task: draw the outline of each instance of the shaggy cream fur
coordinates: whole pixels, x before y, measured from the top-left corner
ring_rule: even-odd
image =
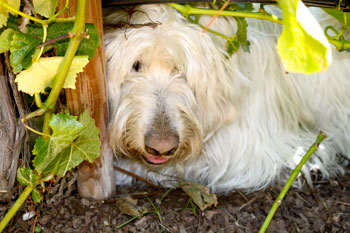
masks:
[[[329,137],[303,169],[305,176],[310,180],[310,170],[319,169],[325,177],[343,173],[344,160],[340,155],[350,158],[350,53],[333,51],[333,63],[327,72],[311,75],[290,74],[285,71],[275,48],[282,29],[280,25],[260,20],[248,19],[248,38],[251,44],[249,53],[240,50],[228,60],[225,50],[225,41],[209,33],[204,34],[199,26],[188,22],[183,16],[167,5],[144,5],[139,7],[129,20],[133,24],[143,24],[152,21],[162,23],[154,28],[145,27],[109,30],[105,36],[107,63],[108,90],[110,109],[109,144],[116,156],[116,164],[125,169],[163,185],[172,185],[178,180],[188,180],[206,185],[216,192],[223,192],[239,189],[250,191],[264,188],[273,183],[285,181],[304,153],[313,142],[321,129]],[[235,19],[222,17],[217,20],[211,28],[228,36],[234,34],[236,30]],[[338,24],[334,20],[316,9],[312,9],[322,26]],[[118,12],[106,18],[107,23],[127,22],[126,13]],[[157,155],[155,143],[146,144],[146,135],[159,142],[161,149],[170,149],[168,154]],[[124,185],[132,183],[132,178],[117,172],[117,184]],[[201,17],[200,22],[205,26],[211,17]],[[170,136],[172,142],[167,141]]]

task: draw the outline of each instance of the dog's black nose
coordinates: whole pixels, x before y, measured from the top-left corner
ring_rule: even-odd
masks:
[[[171,132],[159,134],[158,132],[150,131],[146,133],[145,138],[145,149],[149,154],[156,155],[173,155],[175,152],[178,146],[179,142],[179,137],[177,133]]]

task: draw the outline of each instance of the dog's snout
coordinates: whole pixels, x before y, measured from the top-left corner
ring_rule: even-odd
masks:
[[[145,136],[145,150],[149,153],[153,155],[173,155],[178,147],[179,142],[179,138],[178,134],[173,132],[162,134],[162,135],[156,132],[147,132]]]

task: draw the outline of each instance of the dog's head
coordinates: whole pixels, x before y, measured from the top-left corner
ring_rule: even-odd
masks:
[[[228,122],[232,120],[234,115],[232,81],[227,69],[227,60],[220,47],[216,47],[212,39],[207,33],[203,34],[199,26],[190,23],[180,15],[167,6],[141,6],[130,17],[124,17],[120,14],[109,16],[106,21],[117,23],[122,21],[126,23],[134,24],[107,32],[105,38],[107,65],[108,89],[110,108],[109,143],[116,154],[122,154],[151,165],[161,165],[170,161],[185,160],[193,156],[199,156],[203,141]],[[152,22],[161,24],[153,28],[144,25]]]

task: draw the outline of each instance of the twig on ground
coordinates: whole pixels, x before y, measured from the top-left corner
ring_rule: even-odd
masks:
[[[249,202],[249,200],[241,191],[237,190],[236,192],[247,202]]]
[[[303,172],[301,172],[301,175],[305,182],[313,197],[317,205],[319,203],[318,198],[316,194],[315,189],[310,185],[305,176]]]
[[[159,186],[149,181],[144,178],[137,175],[128,171],[117,166],[114,166],[115,169],[120,172],[130,176],[145,183],[145,184],[150,186],[154,188],[159,188]]]
[[[255,197],[254,198],[250,200],[246,203],[240,206],[242,207],[239,208],[239,212],[240,211],[244,208],[251,204],[252,203],[256,200],[257,200],[258,197],[257,196]]]

